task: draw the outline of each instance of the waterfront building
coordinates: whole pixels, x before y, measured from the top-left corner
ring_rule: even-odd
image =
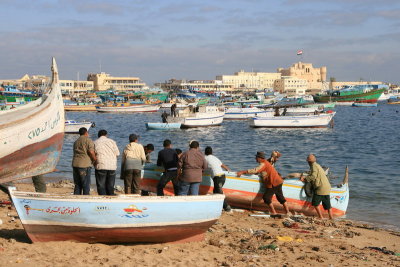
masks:
[[[243,69],[238,72],[234,73],[234,75],[222,75],[216,76],[216,80],[220,80],[224,84],[232,84],[234,88],[238,90],[249,89],[260,90],[273,88],[276,80],[281,79],[281,73],[254,72],[245,72]]]
[[[74,95],[85,94],[89,92],[94,90],[94,85],[93,81],[89,81],[69,80],[60,80],[59,85],[60,83],[61,90],[63,94]]]
[[[87,79],[88,81],[92,81],[94,84],[94,91],[103,91],[112,89],[118,91],[140,91],[147,85],[137,77],[114,77],[106,73],[102,72],[100,73],[92,73],[88,74]]]
[[[325,66],[318,68],[313,67],[312,63],[307,63],[300,62],[292,64],[292,66],[286,69],[282,68],[278,68],[277,71],[283,76],[289,76],[296,77],[300,79],[305,79],[308,84],[308,89],[314,89],[323,90],[326,82],[327,70]]]
[[[287,94],[288,96],[303,95],[307,94],[308,85],[308,81],[305,79],[301,79],[296,77],[290,76],[282,76],[281,79],[277,79],[274,84],[274,91],[276,91],[282,94]]]

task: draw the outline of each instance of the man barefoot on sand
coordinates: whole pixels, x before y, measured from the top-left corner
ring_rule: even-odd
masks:
[[[313,191],[312,203],[317,213],[319,218],[324,218],[319,208],[319,206],[322,201],[323,208],[328,211],[329,219],[333,219],[332,218],[330,199],[330,192],[331,186],[329,181],[324,171],[321,166],[317,163],[315,155],[311,154],[307,156],[307,161],[310,167],[310,174],[304,177],[302,174],[299,179],[304,182],[305,181],[312,183],[314,192]]]
[[[275,209],[272,203],[272,198],[275,193],[277,199],[283,206],[286,214],[290,214],[288,206],[287,206],[285,197],[283,195],[282,188],[283,180],[282,178],[271,164],[265,158],[265,152],[257,152],[256,156],[256,160],[260,165],[253,169],[245,170],[237,172],[237,176],[239,177],[243,174],[260,174],[263,180],[265,187],[265,192],[263,196],[263,200],[268,206],[272,215],[275,215],[276,213]]]

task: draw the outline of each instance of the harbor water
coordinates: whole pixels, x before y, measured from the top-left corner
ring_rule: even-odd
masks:
[[[345,171],[345,165],[349,166],[350,200],[346,218],[374,223],[391,228],[400,229],[400,106],[396,105],[379,104],[378,107],[360,108],[341,106],[336,108],[337,113],[334,119],[334,127],[323,129],[282,129],[250,128],[247,121],[224,121],[222,126],[164,131],[146,130],[145,122],[161,122],[161,113],[112,114],[92,112],[66,112],[66,119],[94,121],[97,126],[89,130],[92,140],[97,139],[97,130],[106,129],[109,133],[109,137],[116,141],[121,152],[128,141],[129,134],[135,133],[140,135],[139,142],[143,144],[151,143],[155,145],[155,150],[152,154],[152,161],[156,160],[158,151],[162,149],[162,143],[165,138],[172,140],[174,148],[187,149],[189,140],[199,140],[202,151],[207,146],[212,146],[215,155],[234,171],[256,167],[255,156],[256,151],[264,151],[268,154],[273,150],[278,150],[283,154],[277,165],[278,171],[284,176],[293,172],[308,171],[308,165],[305,159],[309,153],[314,153],[321,165],[330,167],[333,176],[339,177],[332,184],[340,183]],[[58,171],[49,175],[65,179],[72,179],[72,145],[79,135],[66,135],[61,157],[57,167]],[[92,183],[96,182],[92,173]],[[119,178],[119,169],[116,174]]]

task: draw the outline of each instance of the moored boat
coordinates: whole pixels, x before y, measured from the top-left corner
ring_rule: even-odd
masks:
[[[328,127],[336,112],[331,112],[329,113],[322,113],[315,115],[278,116],[270,117],[255,117],[250,119],[250,126],[253,127],[279,128],[321,128]]]
[[[382,85],[356,85],[352,86],[347,86],[340,90],[331,90],[323,94],[318,94],[313,96],[315,102],[319,103],[320,102],[352,102],[356,101],[369,102],[376,102],[378,99],[387,88],[386,86]]]
[[[120,103],[116,103],[112,104],[106,104],[95,107],[98,112],[117,112],[115,113],[122,112],[155,112],[159,110],[160,106],[161,105],[153,104],[140,104]]]
[[[93,128],[94,123],[85,121],[80,122],[73,120],[66,120],[65,123],[65,133],[79,133],[79,129],[83,127],[85,127],[88,131],[92,126]]]
[[[223,189],[225,195],[228,203],[232,206],[253,210],[267,210],[267,206],[263,201],[262,197],[265,189],[264,185],[259,176],[255,175],[248,175],[239,177],[233,172],[225,172],[226,180]],[[297,178],[285,179],[283,185],[283,193],[287,201],[290,210],[299,213],[307,215],[316,215],[316,211],[311,204],[311,198],[306,195],[304,187],[304,183]],[[348,171],[346,167],[345,176],[340,186],[332,186],[330,196],[332,208],[332,212],[335,217],[342,216],[346,214],[349,198]],[[163,170],[154,164],[145,166],[141,188],[145,190],[156,192],[157,184],[161,176]],[[200,194],[205,194],[213,192],[213,183],[209,175],[204,175],[200,187]],[[273,204],[277,211],[283,212],[282,206],[274,197]],[[165,192],[169,194],[173,194],[173,186],[169,182],[166,187]]]
[[[180,129],[181,127],[181,123],[146,123],[146,128],[150,130],[165,130],[176,129]]]
[[[194,107],[191,109],[187,108],[183,110],[178,110],[178,117],[174,117],[167,119],[172,123],[181,123],[181,127],[184,128],[205,127],[210,126],[218,126],[222,124],[224,117],[224,112],[219,110],[217,106],[200,106],[198,107]]]
[[[98,106],[98,104],[94,104],[83,102],[79,102],[75,103],[64,103],[64,110],[67,111],[96,111],[96,106]]]
[[[355,102],[351,105],[354,107],[377,107],[377,103],[375,102],[376,103],[360,102]]]
[[[55,169],[57,163],[62,149],[64,133],[64,110],[59,81],[57,65],[53,57],[52,66],[52,80],[49,88],[45,88],[45,93],[38,99],[20,107],[4,111],[0,111],[0,141],[1,145],[0,156],[0,183],[6,182],[51,172]]]
[[[92,243],[155,243],[200,241],[204,239],[204,234],[219,218],[221,214],[224,195],[189,196],[166,197],[132,195],[100,196],[69,195],[41,193],[20,192],[10,188],[10,195],[26,232],[32,242],[63,241],[74,241]]]
[[[388,104],[400,104],[400,96],[396,96],[398,97],[390,97],[387,101]]]
[[[254,117],[254,116],[259,115],[265,113],[269,113],[273,114],[273,111],[262,109],[255,107],[244,108],[240,107],[230,107],[225,109],[225,112],[224,119],[229,120],[243,120]]]

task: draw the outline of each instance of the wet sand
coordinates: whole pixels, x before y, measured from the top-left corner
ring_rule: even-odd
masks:
[[[220,219],[206,234],[205,240],[201,242],[177,244],[131,244],[115,245],[79,243],[67,241],[61,242],[31,243],[24,231],[15,209],[7,205],[0,205],[0,218],[2,222],[0,226],[0,244],[1,266],[142,266],[400,266],[400,254],[392,255],[400,252],[400,232],[377,228],[371,225],[348,220],[324,221],[309,217],[271,218],[253,215],[264,215],[260,213],[241,210],[223,213]],[[57,192],[72,193],[72,186],[69,182],[48,184],[48,192]],[[32,184],[17,184],[17,189],[24,191],[34,191]],[[6,194],[0,193],[0,201],[9,200]]]

